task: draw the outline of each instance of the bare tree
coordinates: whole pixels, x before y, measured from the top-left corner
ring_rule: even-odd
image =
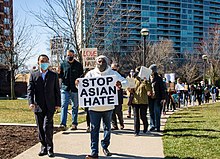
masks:
[[[178,77],[179,77],[185,81],[189,84],[191,84],[197,81],[202,79],[202,64],[201,64],[199,55],[195,54],[192,54],[188,52],[185,52],[183,55],[184,60],[181,63],[177,64],[175,68],[175,72],[176,72]]]
[[[36,12],[30,11],[36,18],[40,22],[40,26],[44,27],[48,29],[58,36],[62,36],[68,39],[69,45],[71,47],[77,52],[80,61],[82,62],[81,48],[85,48],[89,46],[96,47],[100,50],[104,50],[101,45],[106,37],[108,37],[109,33],[113,28],[113,24],[120,19],[121,15],[115,12],[118,8],[120,0],[114,0],[107,2],[103,0],[85,0],[87,1],[81,0],[74,1],[72,0],[44,0],[47,7],[45,8],[41,8],[41,12]],[[91,43],[90,38],[95,35],[97,38],[95,43]],[[105,30],[101,26],[104,24],[109,24],[109,29]],[[89,5],[91,7],[85,7]],[[97,37],[99,33],[100,37]]]
[[[155,43],[148,41],[146,47],[147,47],[146,52],[146,56],[145,54],[146,60],[146,66],[150,66],[152,64],[156,64],[158,67],[159,73],[165,73],[166,69],[170,66],[168,66],[171,61],[173,60],[173,56],[175,52],[174,48],[173,47],[173,42],[170,40],[164,39],[159,40],[161,41],[155,42],[153,42]],[[134,68],[138,66],[142,65],[142,56],[141,56],[143,53],[143,45],[141,42],[136,48],[129,56],[129,62],[132,66]]]
[[[219,25],[213,26],[215,27],[210,28],[207,34],[206,38],[203,39],[200,46],[198,48],[198,52],[202,55],[206,55],[208,59],[207,58],[208,65],[208,69],[207,74],[210,78],[213,84],[214,84],[216,80],[220,78],[220,27]]]
[[[9,27],[10,32],[7,34],[2,37],[1,38],[2,54],[4,57],[6,66],[9,68],[10,72],[10,76],[11,80],[10,79],[11,91],[11,99],[15,99],[15,92],[14,88],[15,84],[15,77],[18,72],[19,74],[19,69],[21,72],[23,67],[24,68],[26,62],[33,56],[32,52],[37,43],[37,38],[32,37],[32,27],[28,25],[27,24],[27,20],[22,21],[14,18],[14,23],[9,23],[10,29]],[[3,31],[3,29],[0,30]]]

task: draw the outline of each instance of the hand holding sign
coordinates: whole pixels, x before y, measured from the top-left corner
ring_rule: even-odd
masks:
[[[121,89],[122,86],[120,81],[117,81],[116,83],[116,87],[119,89]]]

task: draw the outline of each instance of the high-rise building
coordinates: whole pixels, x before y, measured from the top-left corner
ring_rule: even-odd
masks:
[[[6,58],[5,54],[9,54],[8,55],[10,54],[6,52],[9,50],[11,50],[11,48],[13,45],[13,0],[0,0],[0,65],[2,65],[6,64]]]
[[[10,60],[10,51],[13,47],[13,39],[14,41],[13,34],[13,0],[0,0],[0,96],[2,96],[9,93],[10,87],[10,74],[8,65],[8,60]]]
[[[140,33],[142,28],[149,28],[149,35],[148,40],[155,42],[163,38],[169,39],[173,41],[176,52],[176,58],[182,58],[181,53],[188,51],[188,52],[192,52],[207,34],[209,28],[220,23],[220,0],[147,0],[114,0],[118,4],[113,5],[112,1],[107,0],[102,2],[98,9],[96,8],[99,4],[96,2],[99,0],[93,0],[91,6],[91,0],[89,5],[86,0],[82,0],[81,13],[82,23],[81,27],[82,35],[81,39],[85,38],[86,34],[84,34],[89,27],[92,13],[98,13],[94,18],[100,20],[95,24],[97,28],[92,31],[92,35],[88,44],[89,47],[98,47],[98,50],[104,51],[115,50],[120,53],[127,53],[134,49],[142,40]]]

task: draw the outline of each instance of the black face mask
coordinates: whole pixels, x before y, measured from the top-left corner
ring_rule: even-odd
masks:
[[[68,56],[66,57],[67,61],[73,61],[73,57],[72,56]]]
[[[101,73],[102,72],[105,71],[107,67],[107,63],[105,62],[101,63],[97,63],[97,67]]]

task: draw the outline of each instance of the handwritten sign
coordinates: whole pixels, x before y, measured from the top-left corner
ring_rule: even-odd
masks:
[[[95,60],[97,56],[97,48],[83,48],[82,51],[83,63],[83,67],[86,68],[95,68],[96,62]]]

